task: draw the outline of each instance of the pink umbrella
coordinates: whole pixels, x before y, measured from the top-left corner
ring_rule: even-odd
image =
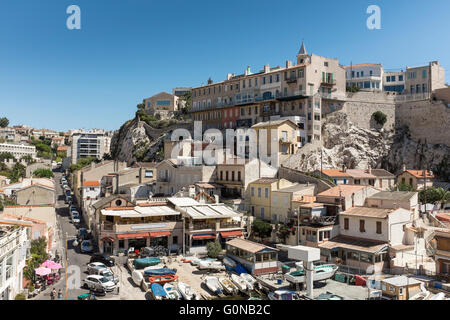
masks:
[[[51,273],[51,269],[43,267],[40,267],[35,269],[35,273],[40,276],[44,276],[49,274]]]
[[[50,260],[47,260],[43,263],[42,263],[41,267],[49,268],[53,270],[61,269],[63,267],[60,264]]]

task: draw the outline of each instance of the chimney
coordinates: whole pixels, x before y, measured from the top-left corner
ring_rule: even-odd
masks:
[[[268,64],[264,66],[264,73],[266,73],[270,72],[270,65]]]
[[[344,172],[346,172],[346,168],[345,165],[342,165],[342,172],[346,173]]]
[[[230,80],[231,79],[233,75],[230,73],[228,73],[227,76],[227,80]]]
[[[286,68],[288,68],[292,67],[292,61],[288,60],[286,62]]]
[[[402,172],[405,172],[406,170],[406,166],[404,163],[402,166]]]
[[[216,194],[214,194],[215,203],[219,203],[219,196]]]

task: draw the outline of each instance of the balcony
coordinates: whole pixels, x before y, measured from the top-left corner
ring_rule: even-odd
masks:
[[[110,222],[103,221],[100,228],[101,232],[112,233],[121,233],[140,232],[144,232],[157,231],[162,229],[165,230],[182,229],[182,221],[163,221],[144,223],[146,222],[140,223],[133,222],[127,223],[122,222],[114,224]]]
[[[158,177],[157,182],[162,182],[166,183],[170,182],[170,177]]]
[[[297,81],[297,77],[290,77],[286,79],[286,82],[289,83],[296,83]]]
[[[216,228],[216,224],[212,223],[193,223],[189,229],[194,230],[215,230]]]
[[[220,225],[220,229],[235,228],[240,228],[242,227],[240,222],[221,222]]]
[[[329,78],[327,79],[322,79],[321,84],[323,86],[335,86],[336,84],[336,80],[334,79]]]
[[[279,140],[280,143],[283,144],[291,144],[296,143],[292,141],[286,137],[281,137]]]

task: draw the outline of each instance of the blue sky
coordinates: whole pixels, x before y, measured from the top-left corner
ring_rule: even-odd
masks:
[[[227,73],[242,73],[249,64],[254,72],[266,65],[284,65],[286,59],[294,60],[303,38],[309,53],[339,58],[341,64],[374,62],[383,64],[386,69],[396,69],[425,64],[432,60],[439,60],[446,69],[446,80],[450,83],[450,42],[447,35],[450,29],[450,0],[421,1],[405,0],[304,1],[234,0],[221,1],[185,0],[175,1],[125,0],[40,0],[1,0],[0,8],[0,116],[7,116],[12,124],[27,124],[35,127],[62,130],[73,128],[95,128],[118,129],[122,123],[134,116],[136,106],[143,99],[161,91],[170,91],[175,86],[199,86],[210,77],[215,81],[223,80]],[[71,3],[81,7],[81,30],[67,30],[66,25],[66,9]],[[371,3],[381,7],[381,30],[368,30],[366,9]]]

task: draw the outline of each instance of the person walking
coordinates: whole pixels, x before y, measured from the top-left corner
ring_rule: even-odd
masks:
[[[63,298],[62,290],[60,289],[59,288],[58,295],[58,300],[62,300]]]
[[[56,290],[57,289],[53,288],[50,295],[51,299],[51,300],[55,300],[56,294]]]

